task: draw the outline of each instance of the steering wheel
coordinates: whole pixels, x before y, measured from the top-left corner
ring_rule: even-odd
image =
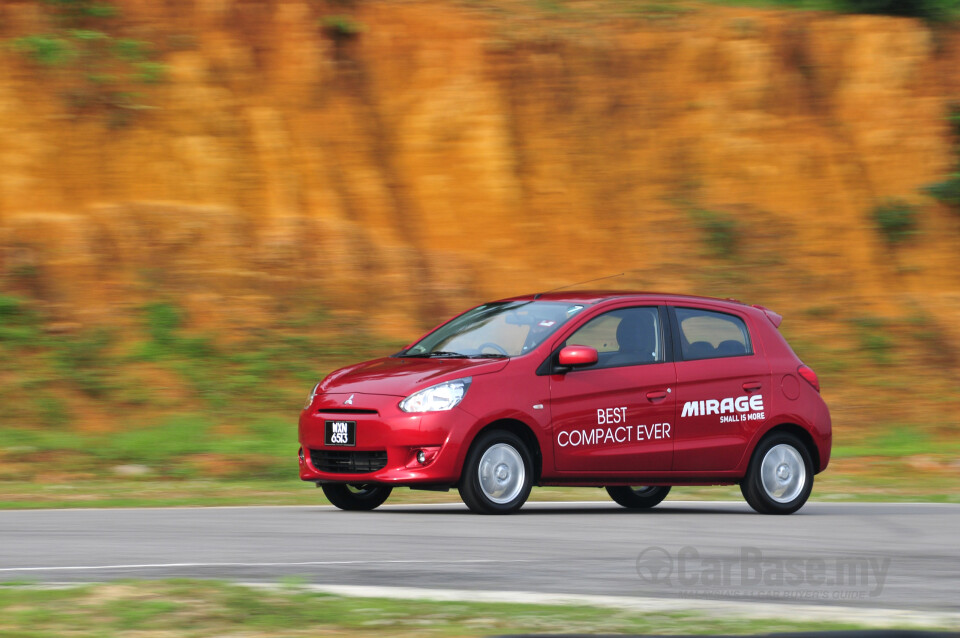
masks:
[[[478,351],[481,354],[485,348],[490,348],[497,351],[498,353],[508,357],[509,355],[506,350],[499,345],[492,342],[485,342],[479,346]]]

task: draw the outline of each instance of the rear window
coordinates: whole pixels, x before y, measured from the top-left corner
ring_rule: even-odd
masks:
[[[743,320],[735,315],[698,309],[677,307],[675,311],[680,330],[682,356],[684,360],[695,360],[749,355],[753,353],[748,331]]]

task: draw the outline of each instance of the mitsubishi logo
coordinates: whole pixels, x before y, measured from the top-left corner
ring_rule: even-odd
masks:
[[[347,405],[352,405],[353,403],[354,396],[352,393],[349,398],[344,401],[344,404]]]

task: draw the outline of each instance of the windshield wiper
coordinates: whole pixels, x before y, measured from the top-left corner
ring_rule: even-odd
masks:
[[[509,358],[509,355],[507,355],[496,353],[484,353],[480,354],[469,355],[468,359],[469,358],[473,359],[496,358]]]
[[[429,352],[410,354],[399,355],[404,358],[467,358],[468,355],[462,353],[446,351],[432,351],[434,352]]]

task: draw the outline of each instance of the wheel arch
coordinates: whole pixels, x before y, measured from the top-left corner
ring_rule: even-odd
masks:
[[[520,420],[509,418],[502,418],[491,422],[475,432],[471,439],[464,458],[468,457],[476,441],[483,433],[495,430],[509,431],[519,437],[527,446],[532,458],[533,470],[533,485],[539,484],[542,472],[543,456],[539,440],[529,425]]]
[[[814,468],[814,474],[818,473],[820,465],[820,457],[819,450],[813,437],[809,431],[800,425],[793,423],[787,422],[773,426],[761,435],[754,443],[751,448],[746,460],[749,465],[757,448],[764,440],[775,434],[788,433],[797,437],[805,447],[810,455],[813,468]]]

